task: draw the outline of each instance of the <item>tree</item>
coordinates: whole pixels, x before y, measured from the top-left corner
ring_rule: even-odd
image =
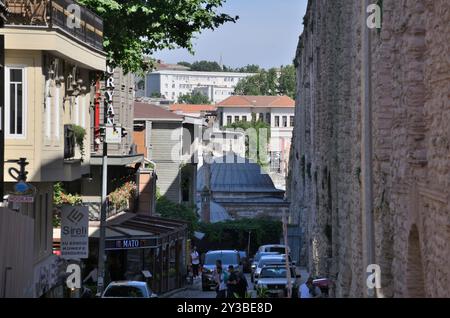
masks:
[[[214,62],[202,60],[203,61],[198,61],[193,63],[191,66],[191,71],[195,71],[214,72],[221,72],[223,71],[221,66],[216,62]]]
[[[201,104],[199,105],[207,104],[211,104],[211,103],[208,98],[208,97],[199,92],[193,92],[193,93],[182,95],[179,97],[178,102],[182,104]]]
[[[180,61],[182,62],[178,62],[177,65],[185,66],[186,67],[191,68],[192,64],[188,62],[184,61]]]
[[[260,70],[258,74],[243,79],[236,85],[234,93],[238,95],[269,95],[267,96],[286,95],[295,98],[296,88],[296,78],[295,67],[291,64],[280,69],[272,68],[267,71],[265,70]]]
[[[279,87],[278,89],[280,93],[291,97],[295,99],[297,82],[296,81],[296,71],[294,65],[287,65],[289,66],[282,67],[278,85]]]
[[[239,16],[233,17],[227,14],[218,12],[218,10],[226,0],[156,0],[152,1],[132,0],[127,1],[113,0],[78,0],[79,3],[86,6],[104,19],[104,47],[112,66],[122,66],[125,72],[131,71],[141,73],[150,68],[151,62],[143,60],[144,55],[150,55],[161,49],[181,47],[193,52],[192,39],[193,35],[204,29],[215,29],[227,22],[235,22]]]
[[[269,124],[261,120],[256,120],[256,114],[252,114],[252,121],[244,121],[234,122],[224,128],[241,129],[247,133],[247,136],[245,141],[246,153],[246,158],[247,158],[257,163],[263,167],[267,167],[268,163],[268,145],[271,133],[271,128]],[[256,134],[256,136],[251,136],[249,129],[253,130]],[[250,153],[250,147],[253,150]],[[266,132],[266,135],[261,133]]]
[[[250,64],[244,67],[239,68],[237,71],[243,73],[257,73],[261,71],[261,69],[258,65],[254,64]]]

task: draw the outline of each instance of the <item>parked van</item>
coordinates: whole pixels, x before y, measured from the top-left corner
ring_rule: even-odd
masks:
[[[275,252],[281,254],[285,254],[286,248],[286,246],[289,254],[291,253],[289,246],[288,246],[281,244],[269,244],[271,245],[266,245],[260,246],[258,252]]]

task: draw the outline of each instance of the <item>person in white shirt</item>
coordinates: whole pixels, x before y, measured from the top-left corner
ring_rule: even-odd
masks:
[[[319,288],[313,284],[313,278],[309,277],[307,281],[299,287],[299,298],[317,298],[321,297],[321,292]]]
[[[200,257],[198,252],[196,246],[194,246],[190,255],[191,255],[191,261],[193,273],[194,278],[197,278],[199,275],[199,271]]]

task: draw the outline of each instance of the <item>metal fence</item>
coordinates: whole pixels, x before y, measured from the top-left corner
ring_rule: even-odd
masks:
[[[98,16],[86,8],[78,5],[75,1],[71,0],[6,0],[5,3],[9,11],[8,18],[8,25],[27,25],[46,26],[50,28],[60,28],[73,37],[99,50],[103,50],[103,20]]]

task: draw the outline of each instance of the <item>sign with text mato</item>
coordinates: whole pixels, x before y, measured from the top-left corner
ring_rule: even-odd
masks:
[[[88,258],[89,224],[89,212],[88,207],[80,206],[63,206],[61,212],[61,257],[68,259],[81,259]]]

